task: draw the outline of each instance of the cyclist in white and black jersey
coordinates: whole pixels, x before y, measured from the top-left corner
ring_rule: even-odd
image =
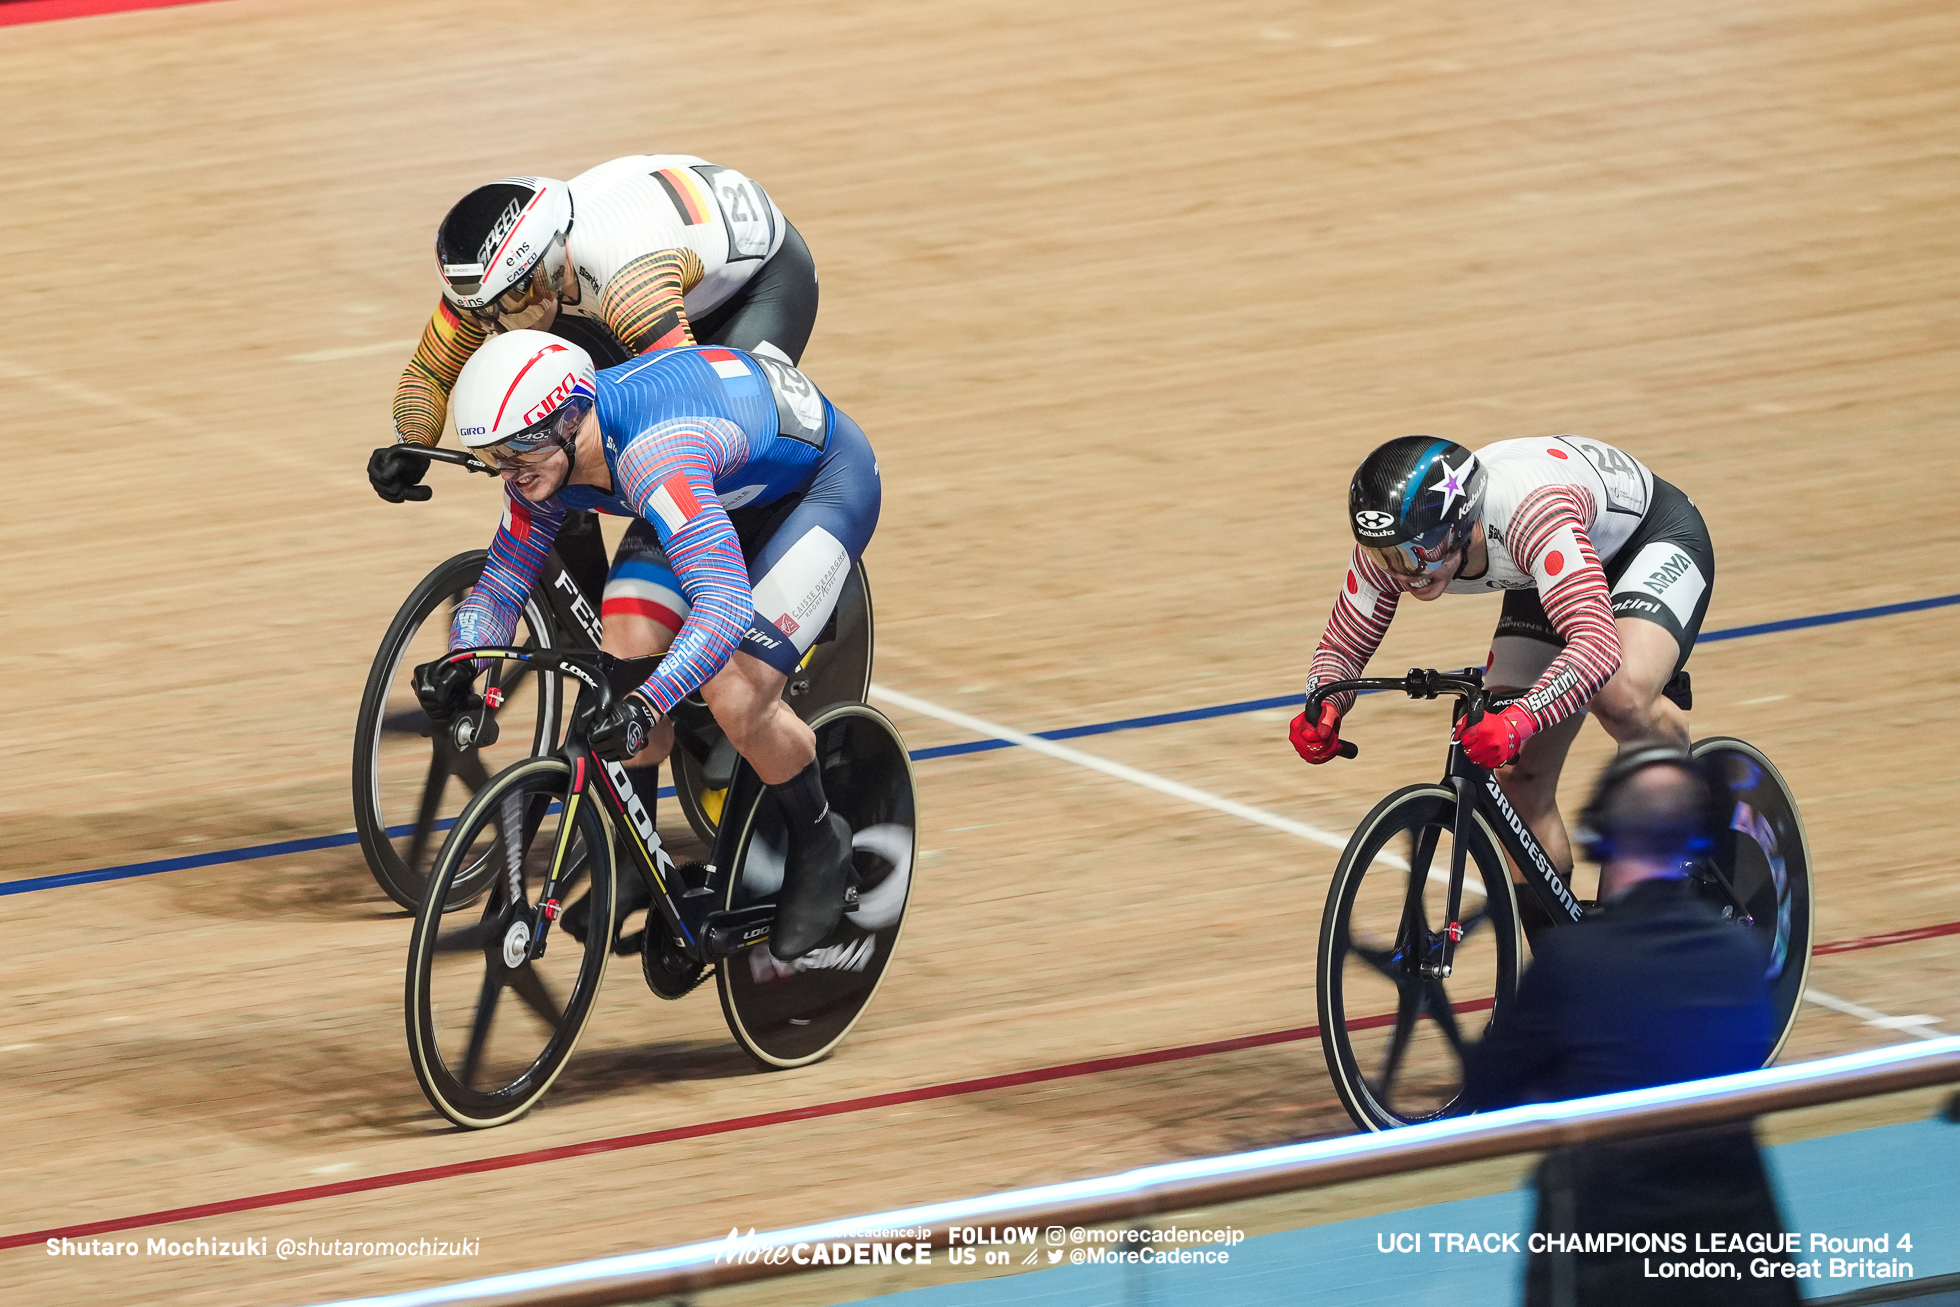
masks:
[[[1344,583],[1314,657],[1307,687],[1360,676],[1387,630],[1403,592],[1428,601],[1447,593],[1505,592],[1487,663],[1486,684],[1526,694],[1521,700],[1457,733],[1471,761],[1497,769],[1507,795],[1561,869],[1569,873],[1573,855],[1556,804],[1557,775],[1587,711],[1622,745],[1655,741],[1688,747],[1686,663],[1706,612],[1714,575],[1713,549],[1703,520],[1688,497],[1622,450],[1572,435],[1500,442],[1476,452],[1434,437],[1412,436],[1385,443],[1364,461],[1351,484],[1349,517],[1357,544]],[[1338,724],[1354,698],[1346,694],[1327,701],[1318,720],[1294,719],[1291,740],[1308,762],[1325,762],[1338,751]]]
[[[398,386],[393,414],[399,440],[431,445],[440,438],[448,397],[464,362],[491,332],[527,328],[564,332],[606,365],[655,349],[695,343],[721,344],[798,361],[813,327],[817,304],[816,272],[807,247],[762,186],[742,174],[688,155],[638,155],[610,160],[566,181],[516,176],[478,187],[455,205],[437,230],[436,256],[446,289]],[[423,498],[391,492],[376,479],[384,498]]]
[[[402,444],[434,445],[440,440],[450,396],[464,364],[492,333],[529,328],[549,331],[583,347],[601,368],[650,351],[692,344],[719,344],[797,364],[810,337],[818,306],[817,276],[808,247],[761,185],[739,172],[689,155],[633,155],[605,162],[567,181],[516,176],[478,187],[453,206],[437,230],[436,255],[444,292],[398,385],[393,408],[398,444],[373,451],[367,470],[376,493],[389,502],[427,499],[426,460],[402,450]],[[558,536],[559,554],[587,593],[604,594],[601,618],[636,622],[655,608],[684,617],[685,605],[654,534],[635,523],[609,571],[594,515],[575,513]]]

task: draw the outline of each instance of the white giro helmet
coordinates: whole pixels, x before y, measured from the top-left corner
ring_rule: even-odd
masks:
[[[509,177],[474,189],[453,206],[438,229],[435,254],[452,303],[486,327],[524,327],[542,317],[542,300],[556,298],[566,259],[566,241],[573,224],[573,203],[567,183],[540,177]]]
[[[503,463],[553,444],[571,454],[578,427],[596,400],[595,368],[589,354],[577,345],[538,330],[515,330],[491,337],[476,350],[461,370],[449,404],[462,443],[487,461]]]

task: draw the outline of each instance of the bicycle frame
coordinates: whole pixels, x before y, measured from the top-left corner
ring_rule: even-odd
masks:
[[[609,707],[618,693],[642,684],[661,655],[623,660],[596,650],[481,647],[454,651],[443,661],[506,660],[527,663],[535,671],[556,673],[583,685],[564,743],[555,753],[570,765],[571,777],[550,872],[531,923],[530,957],[542,957],[550,925],[562,915],[567,876],[566,859],[578,803],[595,802],[607,816],[628,864],[646,876],[654,887],[653,907],[684,952],[703,964],[767,940],[774,919],[773,904],[722,912],[716,906],[725,896],[734,832],[726,825],[719,834],[703,885],[685,885],[661,840],[648,807],[634,789],[624,765],[598,757],[584,739],[584,722]],[[748,801],[750,789],[761,785],[751,769],[738,769],[730,804]]]
[[[1586,912],[1542,846],[1508,799],[1494,773],[1473,763],[1453,740],[1447,753],[1442,783],[1456,794],[1451,861],[1447,881],[1446,934],[1440,959],[1416,963],[1420,975],[1450,976],[1455,947],[1463,935],[1461,908],[1464,875],[1472,821],[1481,814],[1511,861],[1553,921],[1578,921]],[[1459,698],[1452,722],[1466,718],[1473,724],[1485,711],[1500,708],[1517,696],[1494,695],[1482,685],[1482,669],[1468,668],[1455,673],[1414,668],[1403,678],[1367,678],[1339,681],[1317,688],[1308,698],[1305,711],[1310,720],[1318,716],[1320,703],[1335,693],[1400,690],[1413,699],[1433,699],[1451,693]],[[1415,911],[1424,887],[1421,880],[1410,876],[1408,910]]]

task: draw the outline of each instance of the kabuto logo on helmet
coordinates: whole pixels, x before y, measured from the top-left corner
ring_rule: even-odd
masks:
[[[1374,510],[1364,510],[1353,515],[1357,530],[1373,535],[1390,533],[1396,523],[1393,514]]]

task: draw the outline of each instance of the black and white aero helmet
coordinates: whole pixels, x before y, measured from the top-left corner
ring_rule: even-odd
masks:
[[[566,244],[575,216],[569,185],[559,180],[529,176],[504,178],[472,190],[454,205],[437,230],[436,257],[450,303],[486,328],[508,330],[536,325],[558,296],[566,258]]]

